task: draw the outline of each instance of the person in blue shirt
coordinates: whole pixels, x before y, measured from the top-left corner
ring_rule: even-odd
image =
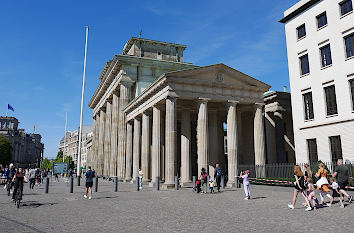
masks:
[[[10,189],[11,189],[13,185],[12,180],[15,175],[16,171],[13,164],[10,164],[9,169],[6,170],[4,176],[5,177],[7,181],[5,186],[4,189],[6,189],[7,185],[10,185]]]
[[[88,196],[89,189],[90,190],[90,194],[89,199],[92,199],[92,193],[93,179],[95,176],[94,172],[91,170],[91,166],[88,166],[88,169],[85,174],[86,180],[86,192],[84,196],[84,198],[87,198]]]

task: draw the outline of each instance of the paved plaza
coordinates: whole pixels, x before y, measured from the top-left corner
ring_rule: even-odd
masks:
[[[140,192],[135,191],[135,185],[124,183],[119,183],[119,192],[113,192],[113,182],[99,180],[99,193],[94,193],[94,198],[90,200],[83,198],[84,186],[74,186],[74,193],[69,193],[68,183],[61,179],[60,183],[52,181],[49,194],[44,194],[44,187],[35,186],[35,190],[29,190],[26,183],[22,206],[18,209],[12,204],[4,189],[0,189],[0,232],[155,232],[353,232],[354,226],[354,204],[347,204],[345,209],[340,209],[338,202],[332,207],[327,207],[308,212],[302,206],[303,198],[299,198],[295,210],[289,210],[287,206],[292,196],[293,188],[252,185],[251,190],[252,200],[243,200],[244,196],[243,189],[225,189],[222,193],[208,194],[196,194],[189,188],[176,191],[155,191],[155,189],[146,187]]]

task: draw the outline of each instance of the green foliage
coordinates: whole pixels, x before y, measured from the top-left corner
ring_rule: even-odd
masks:
[[[44,158],[44,159],[41,165],[41,168],[47,170],[45,169],[50,169],[50,171],[53,167],[53,162],[47,158]]]
[[[10,140],[5,137],[6,136],[0,135],[0,164],[2,164],[4,166],[8,165],[11,161],[12,159],[12,146]]]
[[[63,158],[63,151],[59,150],[57,154],[57,157],[55,158]]]
[[[71,156],[65,156],[64,162],[69,164],[68,167],[68,169],[74,169],[74,163]],[[58,155],[56,159],[53,161],[56,163],[63,163],[63,161],[62,154],[60,158],[59,154],[58,152]]]

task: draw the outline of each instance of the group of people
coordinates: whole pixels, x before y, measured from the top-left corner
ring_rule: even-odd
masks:
[[[219,164],[217,162],[214,172],[214,179],[210,177],[208,181],[208,175],[205,168],[202,168],[200,174],[196,183],[195,191],[198,193],[204,194],[207,193],[207,188],[209,182],[209,185],[210,193],[214,193],[214,187],[216,182],[216,187],[218,192],[220,192],[221,182],[223,174],[222,170]]]
[[[340,203],[340,207],[344,209],[344,197],[346,197],[351,204],[353,197],[348,194],[345,189],[348,184],[349,179],[349,175],[348,168],[343,165],[343,160],[339,159],[337,162],[337,166],[330,180],[332,185],[328,181],[328,172],[325,167],[323,163],[318,164],[318,171],[314,174],[313,174],[309,165],[307,163],[305,166],[305,173],[303,173],[301,168],[298,164],[294,166],[295,187],[293,196],[292,203],[287,206],[291,209],[295,209],[294,208],[298,194],[301,193],[305,201],[306,211],[310,211],[319,207],[325,204],[325,199],[326,196],[330,201],[326,204],[329,207],[331,207],[334,201],[334,197],[338,199]],[[315,187],[316,185],[320,196],[320,200],[317,199],[315,192]]]

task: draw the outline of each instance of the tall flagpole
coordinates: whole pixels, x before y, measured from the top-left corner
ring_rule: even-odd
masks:
[[[83,112],[84,99],[85,83],[86,64],[87,52],[88,34],[89,28],[90,27],[86,26],[86,35],[85,52],[84,63],[83,80],[82,89],[81,108],[80,120],[79,135],[79,146],[78,151],[77,170],[77,176],[81,176],[81,156],[82,138],[82,130]]]
[[[64,143],[63,158],[63,163],[65,161],[65,157],[66,145],[66,140],[67,126],[67,111],[66,114],[65,128]]]

